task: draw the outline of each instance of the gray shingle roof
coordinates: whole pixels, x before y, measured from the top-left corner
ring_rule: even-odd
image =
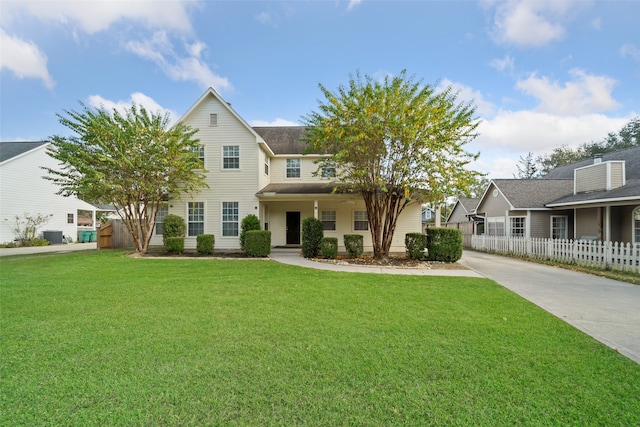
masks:
[[[477,206],[481,199],[479,198],[459,198],[458,200],[467,213],[472,212]]]
[[[629,198],[636,198],[640,199],[640,179],[630,179],[632,180],[627,180],[626,185],[612,190],[583,193],[575,195],[572,194],[553,201],[547,204],[552,206],[557,205],[586,203],[590,201],[611,200]]]
[[[633,179],[640,179],[640,146],[638,146],[610,153],[602,154],[602,161],[621,160],[625,161],[626,176],[628,180]],[[594,163],[594,159],[588,159],[555,168],[542,178],[545,179],[573,179],[574,175],[574,169],[590,165]]]
[[[277,127],[253,127],[254,131],[260,135],[271,149],[275,155],[283,155],[292,154],[297,155],[301,154],[305,151],[307,146],[303,139],[304,133],[306,128],[303,126],[281,126]]]
[[[0,142],[0,162],[3,162],[38,147],[48,143],[45,141],[38,141],[36,142]]]
[[[567,196],[573,194],[573,179],[568,179],[496,179],[492,180],[499,189],[515,209],[534,209],[545,208],[546,204]]]
[[[270,184],[265,187],[256,194],[259,195],[266,193],[287,194],[329,194],[333,192],[335,184],[326,182],[328,183],[292,183]]]

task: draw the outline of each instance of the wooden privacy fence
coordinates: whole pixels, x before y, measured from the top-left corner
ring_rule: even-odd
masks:
[[[118,219],[112,219],[98,230],[98,249],[112,248],[113,249],[127,249],[136,247],[128,230],[122,220]]]
[[[468,248],[472,248],[472,237],[475,232],[475,223],[470,221],[465,221],[467,222],[447,223],[443,224],[444,227],[449,228],[455,228],[460,230],[462,234],[463,247]]]
[[[562,239],[546,239],[498,236],[473,235],[471,247],[475,250],[518,255],[586,266],[630,272],[640,273],[640,244]]]

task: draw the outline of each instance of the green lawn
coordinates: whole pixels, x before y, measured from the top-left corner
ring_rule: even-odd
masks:
[[[67,426],[114,425],[253,425],[352,425],[356,426],[425,425],[640,425],[640,366],[492,282],[484,279],[350,274],[304,269],[262,260],[186,260],[130,259],[122,252],[101,252],[0,259],[0,425],[63,425]]]

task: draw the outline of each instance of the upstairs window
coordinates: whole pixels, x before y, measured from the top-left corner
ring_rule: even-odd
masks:
[[[218,115],[214,113],[213,113],[209,115],[209,126],[212,127],[216,127],[218,124]]]
[[[240,161],[239,146],[235,145],[233,146],[223,146],[223,169],[239,169],[240,165]]]
[[[264,168],[264,172],[268,177],[269,173],[270,163],[270,158],[267,156],[265,156]]]
[[[72,213],[68,213],[67,216],[67,224],[74,224],[74,214]]]
[[[321,171],[321,176],[324,178],[334,178],[336,175],[336,169],[333,167],[323,167]]]
[[[368,225],[367,212],[365,211],[354,211],[354,218],[353,229],[356,231],[364,231],[368,230]]]
[[[300,159],[287,159],[286,162],[286,177],[289,178],[299,178],[300,176]]]
[[[204,167],[205,149],[204,145],[198,145],[198,147],[197,148],[193,148],[193,152],[196,153],[197,159],[198,167]]]

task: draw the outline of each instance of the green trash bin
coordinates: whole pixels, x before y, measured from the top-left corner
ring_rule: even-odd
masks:
[[[90,231],[86,231],[84,230],[79,232],[79,241],[82,243],[88,243],[90,240]]]
[[[89,242],[96,242],[97,240],[97,231],[95,230],[93,230],[88,232],[89,234]]]

